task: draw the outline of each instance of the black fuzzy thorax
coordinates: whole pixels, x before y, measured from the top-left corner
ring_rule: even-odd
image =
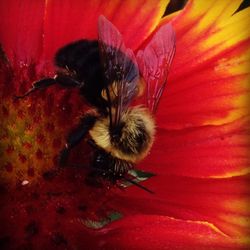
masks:
[[[67,45],[58,50],[54,59],[56,67],[59,67],[58,74],[65,74],[65,70],[73,78],[84,85],[80,89],[80,93],[87,101],[91,105],[99,109],[104,110],[110,107],[110,103],[102,97],[102,91],[114,82],[119,82],[122,80],[122,76],[131,76],[137,73],[137,69],[133,62],[122,52],[112,47],[105,45],[106,50],[105,55],[105,59],[101,57],[101,50],[97,40],[80,40]],[[108,61],[108,64],[104,63]]]
[[[100,60],[100,56],[99,52],[98,41],[94,40],[93,41],[87,40],[80,40],[65,46],[63,48],[59,49],[55,56],[55,64],[59,67],[64,69],[67,68],[72,73],[73,77],[80,82],[84,83],[82,88],[80,90],[80,94],[84,96],[88,103],[96,107],[102,107],[107,105],[106,101],[101,97],[101,93],[104,88],[106,83],[103,74],[103,72]]]

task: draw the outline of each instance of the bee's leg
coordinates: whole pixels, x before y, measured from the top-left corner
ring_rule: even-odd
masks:
[[[55,84],[56,84],[56,82],[55,78],[46,78],[39,80],[34,83],[33,82],[32,88],[28,90],[25,94],[19,96],[15,96],[16,99],[20,99],[25,97],[29,95],[35,91],[39,89],[43,89]]]
[[[19,96],[15,96],[16,99],[20,99],[25,97],[29,95],[35,91],[40,89],[44,89],[50,86],[55,84],[59,84],[61,86],[66,88],[77,87],[82,87],[84,83],[82,82],[80,82],[74,79],[69,76],[60,75],[56,75],[52,78],[45,78],[37,81],[33,83],[32,88],[28,90],[25,94]]]
[[[69,135],[66,141],[65,147],[62,149],[59,155],[59,164],[60,166],[64,166],[67,162],[70,150],[78,144],[79,144],[82,139],[87,135],[88,131],[92,128],[95,123],[96,119],[96,116],[89,114],[87,115],[85,115],[81,120],[79,124]]]
[[[132,179],[127,178],[127,177],[124,176],[121,178],[130,183],[131,183],[131,184],[136,186],[147,192],[151,194],[153,194],[155,193],[146,187],[140,184],[134,180]]]

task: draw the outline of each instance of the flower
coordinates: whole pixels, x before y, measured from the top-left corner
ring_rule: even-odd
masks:
[[[56,1],[27,1],[0,1],[2,21],[0,25],[1,57],[1,115],[0,145],[3,152],[0,157],[1,167],[1,220],[5,226],[0,229],[0,248],[52,249],[57,248],[122,249],[241,249],[249,247],[249,190],[247,184],[249,180],[249,115],[247,99],[249,95],[249,47],[250,35],[248,29],[249,8],[236,12],[242,1],[212,1],[190,0],[182,11],[161,19],[168,1],[64,1],[63,4]],[[80,38],[95,38],[97,18],[101,14],[107,16],[123,34],[126,45],[135,50],[145,45],[152,34],[160,27],[170,21],[176,32],[177,48],[167,87],[157,112],[158,134],[150,155],[137,167],[157,175],[144,183],[156,193],[152,196],[134,186],[127,188],[125,192],[118,189],[97,188],[84,184],[85,169],[68,168],[55,175],[53,171],[55,159],[67,133],[77,122],[79,117],[84,111],[84,104],[75,91],[66,91],[54,88],[36,94],[21,102],[13,101],[12,95],[28,89],[32,81],[53,74],[52,58],[56,50],[63,45]],[[97,230],[87,228],[87,224],[101,228]],[[81,158],[76,151],[73,159]]]

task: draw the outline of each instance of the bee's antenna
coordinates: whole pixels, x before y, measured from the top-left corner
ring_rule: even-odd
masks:
[[[122,177],[125,181],[129,182],[134,185],[144,190],[145,191],[146,191],[151,194],[154,194],[154,192],[143,186],[137,182],[128,178],[124,177]]]

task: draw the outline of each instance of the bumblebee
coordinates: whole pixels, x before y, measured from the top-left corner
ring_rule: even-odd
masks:
[[[22,98],[39,89],[43,89],[55,84],[65,87],[77,87],[81,96],[93,107],[80,121],[78,127],[71,132],[67,138],[67,142],[59,155],[60,166],[66,164],[70,150],[85,138],[94,150],[93,161],[91,165],[94,172],[114,181],[121,178],[148,154],[154,140],[155,132],[155,122],[153,117],[166,84],[169,71],[175,52],[175,32],[170,24],[162,26],[153,37],[145,49],[137,52],[136,57],[131,49],[126,48],[121,35],[115,26],[103,16],[100,16],[98,22],[98,40],[80,40],[67,45],[57,51],[54,61],[58,69],[54,77],[41,79],[35,82],[30,90],[17,98]],[[135,99],[140,96],[144,105],[132,105]]]

